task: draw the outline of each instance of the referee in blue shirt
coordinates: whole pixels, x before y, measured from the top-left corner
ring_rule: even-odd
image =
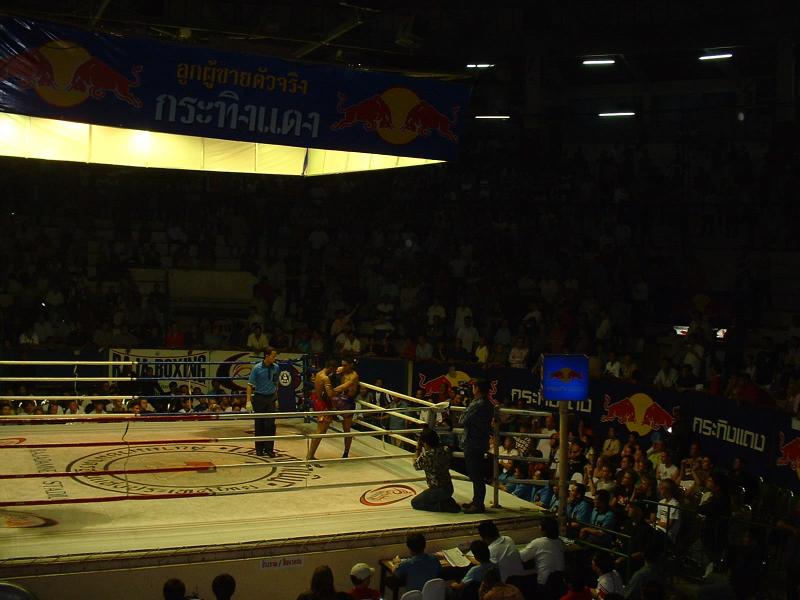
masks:
[[[254,413],[271,413],[276,412],[277,385],[280,368],[276,361],[277,353],[272,347],[267,347],[264,352],[263,361],[254,365],[250,375],[247,387],[247,402],[252,404]],[[255,436],[275,436],[276,428],[274,418],[255,418]],[[274,457],[274,440],[255,442],[257,456],[265,456]]]

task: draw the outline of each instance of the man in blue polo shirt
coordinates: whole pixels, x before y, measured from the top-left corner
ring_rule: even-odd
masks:
[[[276,362],[277,352],[269,346],[265,351],[263,361],[254,365],[251,371],[247,387],[247,402],[252,403],[254,413],[273,413],[276,409],[277,384],[280,368]],[[274,418],[255,418],[255,436],[275,436],[276,428]],[[257,456],[265,456],[274,457],[274,440],[255,442]]]

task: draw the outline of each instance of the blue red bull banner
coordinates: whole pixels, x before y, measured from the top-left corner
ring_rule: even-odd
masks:
[[[581,402],[587,399],[589,390],[589,360],[585,355],[544,355],[543,362],[542,392],[545,400]]]
[[[758,476],[789,489],[800,491],[800,421],[774,409],[738,405],[724,398],[697,392],[681,392],[657,389],[651,386],[603,379],[589,381],[588,394],[585,400],[570,401],[568,406],[577,416],[590,422],[596,440],[604,439],[610,427],[615,427],[619,436],[624,439],[629,432],[637,433],[645,446],[649,446],[655,435],[667,441],[681,435],[688,441],[698,441],[702,452],[709,454],[717,468],[727,470],[735,457],[743,458],[748,474]],[[448,394],[470,381],[484,379],[491,382],[493,400],[500,403],[522,404],[534,410],[558,410],[560,401],[542,396],[544,381],[529,370],[505,368],[483,369],[474,364],[456,364],[451,366],[432,363],[416,363],[414,368],[412,395],[420,388],[426,397],[438,400],[441,394]]]
[[[470,86],[427,79],[345,69],[144,39],[120,37],[16,17],[4,17],[0,19],[0,111],[70,121],[222,139],[447,160],[455,157],[469,100]]]

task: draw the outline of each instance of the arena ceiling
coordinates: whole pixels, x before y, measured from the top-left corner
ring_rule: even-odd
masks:
[[[594,77],[605,83],[667,80],[719,75],[697,64],[697,53],[710,48],[738,48],[737,75],[747,76],[772,70],[775,43],[798,38],[798,3],[787,0],[760,2],[713,0],[591,0],[479,2],[433,3],[367,0],[333,1],[139,0],[5,0],[0,10],[127,34],[151,36],[269,55],[380,69],[455,77],[474,77],[465,67],[470,62],[488,62],[497,65],[496,78],[511,78],[531,55],[545,58],[547,83],[563,84]],[[606,53],[622,57],[619,68],[589,74],[577,68],[577,57]]]

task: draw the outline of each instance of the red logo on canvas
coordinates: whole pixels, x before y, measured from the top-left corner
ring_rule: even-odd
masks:
[[[367,506],[380,506],[392,504],[415,496],[417,492],[410,486],[399,484],[386,485],[364,492],[360,498],[360,502]]]

